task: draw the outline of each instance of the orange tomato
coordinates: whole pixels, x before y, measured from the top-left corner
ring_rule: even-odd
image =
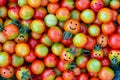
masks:
[[[47,0],[52,3],[56,3],[60,0]]]
[[[43,0],[28,0],[28,3],[31,7],[36,8],[37,8],[41,5],[42,1]]]

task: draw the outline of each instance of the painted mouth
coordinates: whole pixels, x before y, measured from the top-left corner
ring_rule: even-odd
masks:
[[[69,26],[71,30],[76,30],[76,28],[71,28],[73,27]]]
[[[64,61],[69,61],[65,59],[64,59]]]

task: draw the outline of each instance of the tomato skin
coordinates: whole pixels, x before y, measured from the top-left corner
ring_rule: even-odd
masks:
[[[105,35],[112,35],[110,34],[114,33],[115,29],[114,23],[112,22],[108,22],[110,23],[103,23],[102,26],[102,33]]]
[[[54,80],[56,76],[56,74],[54,70],[50,68],[47,69],[46,68],[42,74],[41,73],[42,80]]]
[[[120,34],[113,34],[109,36],[108,41],[108,45],[113,48],[116,49],[120,48]]]
[[[5,3],[6,5],[6,0],[1,0],[0,2],[0,6],[4,5]]]
[[[30,62],[32,62],[36,60],[36,57],[33,51],[34,50],[30,50],[30,51],[29,55],[25,56],[25,61]]]
[[[86,24],[82,23],[81,22],[80,28],[81,28],[80,32],[86,34],[88,33],[88,28]]]
[[[73,72],[75,76],[79,76],[81,73],[81,69],[79,67],[75,67],[74,69],[73,67]]]
[[[71,44],[72,42],[72,38],[69,39],[65,40],[67,39],[62,39],[61,42],[63,45],[67,45],[66,46]]]
[[[116,10],[112,10],[113,17],[113,21],[116,21],[118,16],[118,12]]]
[[[18,1],[18,5],[21,7],[27,5],[28,4],[27,0],[16,0]]]
[[[60,5],[57,3],[50,3],[47,5],[47,9],[49,13],[54,14],[56,13],[56,10],[60,8]]]
[[[90,4],[90,0],[76,0],[75,4],[77,9],[81,11],[85,10],[85,9],[89,8]],[[87,5],[82,5],[85,4]]]
[[[96,45],[96,41],[94,37],[88,36],[87,37],[88,41],[85,47],[84,48],[88,50],[92,50],[95,46]]]
[[[45,67],[44,63],[40,60],[36,60],[33,62],[32,63],[30,67],[31,70],[33,74],[40,74],[44,71]]]
[[[62,32],[60,28],[56,27],[52,27],[50,28],[49,28],[48,32],[48,36],[51,41],[54,42],[58,42],[62,40]]]
[[[62,72],[69,69],[69,63],[65,62],[61,60],[58,60],[57,64],[57,68]]]
[[[41,6],[45,7],[46,6],[48,5],[48,0],[41,0],[42,2],[41,1]]]
[[[78,76],[78,80],[89,80],[88,75],[86,73],[82,73]]]
[[[70,0],[62,0],[61,5],[63,7],[65,7],[69,9],[69,10],[73,10],[74,6],[75,7],[74,5],[74,3],[75,5],[74,0],[68,1]]]
[[[8,11],[8,15],[11,19],[16,20],[20,19],[19,12],[19,7],[17,6],[13,7],[11,7]]]
[[[120,2],[116,0],[117,1],[111,1],[110,4],[110,8],[115,9],[116,10],[120,8]]]
[[[110,60],[108,60],[110,59],[106,57],[101,60],[101,65],[104,66],[109,67],[111,64]]]
[[[16,45],[15,41],[6,41],[3,45],[3,50],[8,53],[11,54],[13,54],[15,51],[15,47]]]
[[[17,26],[13,24],[8,24],[10,25],[5,26],[3,32],[3,33],[7,39],[11,40],[16,38],[18,36],[19,30],[18,32],[18,27]]]
[[[35,9],[34,18],[37,19],[45,19],[43,18],[47,15],[47,11],[44,7],[40,7]]]
[[[102,80],[113,80],[114,76],[114,73],[112,69],[108,67],[102,67],[99,73],[98,72],[98,77]]]
[[[30,51],[30,48],[28,44],[26,43],[18,43],[17,45],[16,43],[15,50],[16,54],[21,57],[24,57],[28,55]]]
[[[76,47],[80,47],[81,48],[85,47],[85,46],[87,43],[88,42],[87,37],[86,35],[82,33],[80,33],[76,34],[73,38],[73,43]],[[83,43],[83,41],[84,41],[84,42]]]
[[[28,45],[29,45],[31,49],[35,49],[36,45],[40,44],[39,43],[39,40],[38,40],[31,38],[28,40]]]
[[[34,8],[38,8],[41,4],[42,0],[28,0],[28,4],[32,7]]]
[[[20,67],[24,62],[24,58],[20,57],[16,54],[13,54],[12,56],[11,65],[14,67]]]
[[[91,77],[97,77],[98,76],[98,72],[88,72],[88,75]]]
[[[44,62],[45,66],[46,66],[51,68],[56,66],[57,64],[57,56],[53,54],[49,54],[44,58]]]
[[[31,35],[33,39],[40,39],[41,35],[41,34],[35,32],[31,32]]]
[[[9,65],[11,62],[11,58],[9,54],[5,52],[0,52],[0,60],[1,58],[0,63],[0,67],[4,67]]]
[[[13,66],[9,65],[5,67],[1,67],[0,72],[1,76],[5,78],[11,78],[14,74],[14,70]]]
[[[75,19],[79,21],[80,21],[80,14],[79,10],[72,10],[71,13],[71,18]]]
[[[7,41],[7,39],[4,35],[3,32],[0,32],[0,42],[3,43]]]
[[[47,56],[48,52],[48,47],[46,47],[46,46],[42,44],[38,44],[38,46],[37,44],[34,50],[35,55],[39,58],[45,58],[43,57]]]
[[[62,76],[64,80],[73,80],[74,78],[74,73],[72,71],[68,70],[67,70],[63,72]]]
[[[65,80],[61,77],[63,76],[58,76],[58,78],[57,76],[55,80]]]
[[[0,13],[1,11],[0,17],[3,18],[7,17],[7,12],[8,14],[7,7],[5,6],[1,6],[0,9]]]
[[[104,7],[104,2],[101,0],[93,0],[92,2],[91,0],[90,6],[93,11],[97,12],[102,8]]]
[[[91,80],[99,80],[99,78],[93,77],[91,78],[89,79]]]

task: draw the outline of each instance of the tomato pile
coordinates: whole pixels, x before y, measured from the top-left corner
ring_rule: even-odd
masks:
[[[0,80],[58,80],[120,80],[120,22],[120,0],[0,0]]]

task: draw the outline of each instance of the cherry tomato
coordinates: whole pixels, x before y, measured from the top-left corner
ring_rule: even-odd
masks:
[[[41,73],[42,79],[43,80],[55,80],[56,74],[54,70],[50,68],[47,69],[46,68],[42,74]]]
[[[11,78],[14,74],[14,70],[13,66],[9,65],[10,66],[2,67],[1,66],[0,72],[1,76],[5,78]]]
[[[115,9],[116,10],[120,8],[120,2],[116,0],[114,1],[112,0],[110,3],[110,8]]]
[[[52,3],[56,3],[60,0],[47,0]]]
[[[77,34],[80,30],[80,26],[79,28],[80,24],[79,21],[78,21],[74,19],[70,19],[66,21],[64,25],[64,30],[72,33],[73,34]]]
[[[48,5],[48,0],[41,0],[42,2],[41,1],[41,6],[45,7],[46,6]]]
[[[39,40],[33,39],[34,38],[29,38],[28,42],[28,46],[29,45],[31,49],[35,49],[36,45],[37,45],[39,44]]]
[[[80,28],[80,32],[86,34],[88,33],[88,28],[86,24],[82,23],[80,25],[81,30]]]
[[[108,22],[110,23],[103,23],[102,26],[102,33],[105,35],[112,35],[110,34],[114,33],[115,29],[115,26],[113,22]]]
[[[56,14],[57,19],[60,21],[65,21],[69,19],[70,17],[70,11],[66,8],[62,7],[62,8],[57,9]]]
[[[64,80],[73,80],[74,78],[74,73],[72,71],[68,70],[67,70],[63,72],[62,76]]]
[[[6,0],[1,0],[0,2],[0,6],[4,5],[5,3],[6,5]]]
[[[42,1],[43,0],[29,0],[27,1],[30,6],[34,8],[37,8],[41,5]]]
[[[80,21],[80,12],[77,10],[72,10],[71,13],[71,18],[75,19],[79,21]]]
[[[46,67],[50,67],[51,68],[56,66],[57,64],[57,56],[53,54],[50,54],[50,53],[44,58],[44,62]]]
[[[85,47],[86,43],[87,45],[88,40],[86,35],[82,33],[80,33],[76,34],[73,38],[73,43],[76,47],[80,47],[81,48]],[[84,42],[83,43],[83,41],[84,41]]]
[[[0,52],[0,60],[1,58],[0,63],[0,67],[4,67],[9,65],[11,62],[11,58],[9,54],[5,52]]]
[[[107,67],[108,65],[108,68],[111,64],[110,60],[108,60],[110,59],[106,57],[101,60],[101,64],[102,66],[106,66]]]
[[[53,42],[60,42],[62,39],[62,32],[60,28],[56,26],[54,27],[49,28],[48,33],[48,38]]]
[[[108,67],[102,67],[98,74],[98,77],[102,80],[113,80],[114,76],[114,73],[112,69]]]
[[[82,21],[87,24],[89,24],[93,22],[94,22],[95,18],[95,14],[94,11],[93,11],[90,9],[84,9],[86,10],[82,11],[81,16],[80,16]],[[87,15],[86,16],[86,14],[87,14]]]
[[[87,70],[90,72],[99,72],[101,68],[101,64],[99,60],[95,59],[90,59],[87,64]]]
[[[18,0],[18,5],[21,7],[27,5],[28,1],[27,3],[27,0]]]
[[[61,77],[63,76],[59,76],[54,79],[56,80],[65,80]]]
[[[10,25],[5,26],[3,32],[3,33],[7,39],[11,40],[16,38],[18,36],[19,30],[18,32],[18,27],[17,26],[13,24],[8,24]]]
[[[86,68],[87,63],[89,60],[87,56],[85,56],[81,55],[77,57],[75,61],[76,61],[77,66],[81,68]]]
[[[24,62],[24,58],[20,57],[16,54],[13,54],[12,56],[11,65],[14,67],[20,67]]]
[[[30,48],[28,44],[26,43],[18,43],[17,45],[16,43],[15,50],[16,54],[19,56],[24,57],[28,55],[30,51]]]
[[[47,5],[47,9],[49,13],[54,14],[55,14],[57,9],[59,9],[60,5],[57,3],[50,3]]]
[[[78,76],[78,80],[89,80],[88,75],[86,73],[82,73]]]
[[[36,60],[33,62],[32,63],[30,67],[31,70],[33,74],[40,74],[44,71],[45,67],[44,63],[40,60]]]
[[[0,17],[3,18],[7,17],[7,7],[3,6],[0,6],[0,10],[1,14],[0,12]]]
[[[27,5],[23,6],[20,8],[19,14],[20,16],[23,20],[28,20],[32,18],[34,14],[34,12],[33,8]]]
[[[40,39],[41,35],[41,34],[35,32],[31,32],[31,35],[33,39]]]
[[[85,9],[89,8],[90,4],[90,0],[76,0],[75,4],[77,9],[81,11],[85,10]],[[83,5],[84,4],[86,5]]]
[[[75,76],[79,76],[81,73],[81,69],[79,67],[75,67],[74,69],[73,67],[73,71]]]
[[[13,54],[15,51],[15,47],[16,45],[15,41],[6,41],[3,45],[3,50],[8,53],[11,54]]]
[[[30,50],[30,51],[29,55],[25,56],[25,58],[24,58],[26,62],[32,62],[36,60],[36,57],[33,51],[34,50]]]

